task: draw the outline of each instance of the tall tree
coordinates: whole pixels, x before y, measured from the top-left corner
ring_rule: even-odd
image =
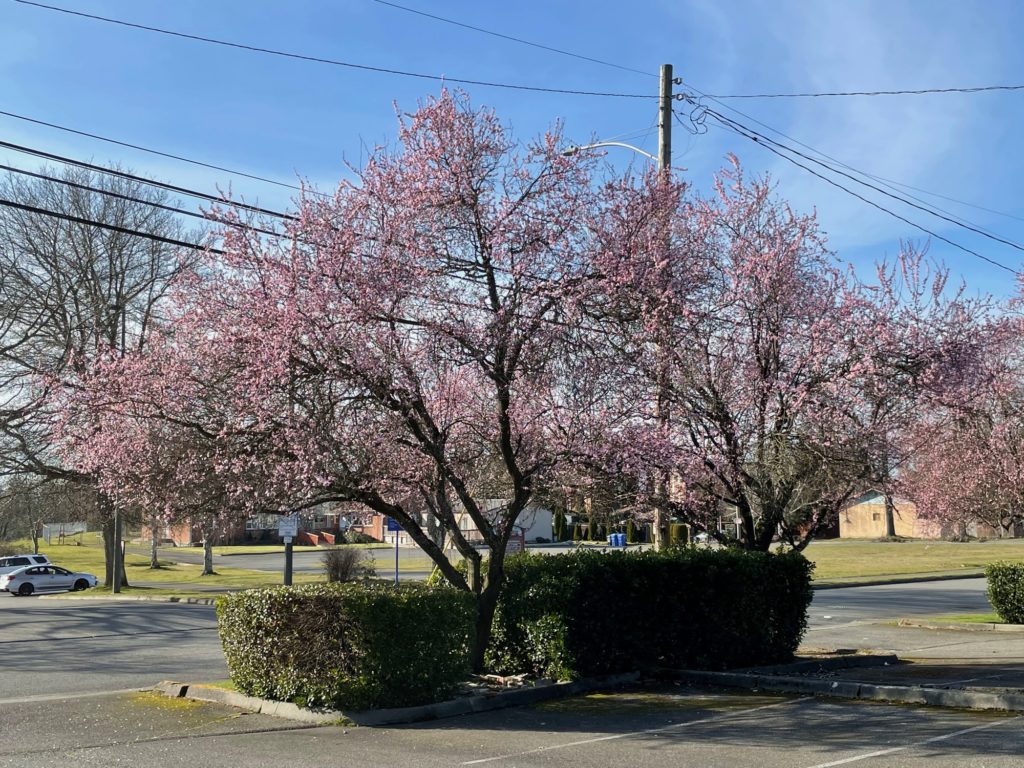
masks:
[[[206,263],[182,283],[172,336],[141,359],[145,370],[123,366],[121,392],[146,390],[148,414],[210,435],[229,503],[251,508],[288,510],[332,500],[356,502],[396,520],[453,585],[479,595],[474,665],[480,668],[504,574],[505,550],[518,518],[533,497],[586,437],[578,416],[592,404],[579,395],[575,373],[587,355],[578,318],[579,298],[595,278],[589,256],[611,239],[610,220],[629,197],[647,198],[646,216],[659,214],[654,178],[599,183],[597,158],[564,155],[557,130],[525,146],[516,145],[491,111],[473,109],[463,95],[446,92],[401,120],[398,148],[376,152],[353,184],[343,184],[332,198],[306,196],[288,240],[262,240],[240,230],[224,233],[226,257]],[[469,568],[464,576],[431,535],[430,524],[439,525]],[[471,542],[466,525],[477,530],[488,550],[486,558]],[[615,236],[616,248],[636,249],[626,233]],[[137,386],[141,376],[164,385]],[[117,452],[94,461],[112,465]]]
[[[65,463],[54,449],[53,432],[66,391],[98,355],[142,349],[152,329],[168,285],[181,266],[181,249],[121,231],[105,229],[82,222],[93,221],[128,230],[136,230],[172,239],[186,239],[184,228],[171,212],[153,206],[168,203],[168,194],[139,182],[69,166],[60,170],[43,168],[39,179],[10,173],[0,181],[0,198],[76,219],[63,219],[13,207],[0,208],[0,431],[0,474],[33,476],[38,479],[94,484],[96,478]],[[106,583],[113,583],[114,518],[109,500],[100,497],[107,557]]]

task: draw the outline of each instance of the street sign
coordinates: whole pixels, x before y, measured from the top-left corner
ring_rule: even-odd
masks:
[[[390,517],[386,517],[386,530],[389,532],[397,532],[402,530],[400,524],[394,519]]]
[[[286,538],[295,538],[298,533],[298,529],[299,521],[297,516],[284,516],[280,518],[278,525],[278,532],[281,537]]]

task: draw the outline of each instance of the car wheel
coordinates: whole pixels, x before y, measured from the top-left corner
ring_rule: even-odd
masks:
[[[87,580],[83,579],[78,579],[74,584],[73,591],[83,591],[89,587]]]
[[[18,589],[18,594],[22,596],[28,596],[32,594],[34,590],[34,586],[30,583],[25,583],[20,585]]]

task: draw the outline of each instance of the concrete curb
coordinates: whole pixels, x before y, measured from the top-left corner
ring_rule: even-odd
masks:
[[[639,681],[642,675],[638,672],[560,683],[532,688],[526,688],[472,696],[420,706],[352,712],[304,709],[290,703],[267,700],[216,687],[165,681],[155,686],[153,690],[174,698],[182,697],[202,701],[208,701],[301,722],[318,724],[351,723],[361,726],[376,726],[402,724],[445,718],[512,707],[530,705]]]
[[[95,595],[68,597],[61,595],[50,595],[40,596],[39,599],[57,599],[67,601],[136,601],[176,603],[200,605],[215,605],[217,597],[206,598],[166,596],[122,595]]]
[[[1024,632],[1024,625],[985,623],[925,622],[905,618],[897,620],[897,627],[918,628],[932,630],[950,630],[980,632],[999,632],[1020,633]]]
[[[959,574],[909,576],[903,577],[895,576],[890,578],[882,577],[875,579],[847,583],[839,582],[816,584],[812,583],[812,590],[825,590],[871,586],[880,586],[969,579],[980,578],[984,577],[984,571],[975,571]]]
[[[899,658],[896,654],[888,653],[852,653],[818,658],[803,658],[786,664],[734,670],[738,673],[761,675],[778,675],[826,672],[841,669],[862,668],[895,665],[901,663]]]
[[[977,710],[1024,711],[1024,694],[1012,693],[996,693],[921,687],[917,686],[877,685],[846,681],[838,681],[809,678],[749,674],[745,673],[681,670],[674,673],[675,679],[691,683],[754,690],[843,698]]]

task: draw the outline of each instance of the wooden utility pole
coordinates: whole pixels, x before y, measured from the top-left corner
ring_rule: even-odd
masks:
[[[673,89],[673,68],[671,64],[662,64],[660,71],[660,84],[659,117],[658,125],[659,131],[658,169],[660,173],[670,172],[671,162],[671,136]]]
[[[671,140],[673,85],[673,68],[671,64],[662,64],[660,71],[660,76],[658,164],[659,183],[668,183],[671,172]],[[655,500],[653,535],[655,549],[662,550],[668,542],[665,511],[667,506],[669,487],[668,470],[658,470]],[[667,394],[668,384],[668,366],[665,358],[664,341],[658,339],[658,387],[656,406],[658,423],[663,431],[667,431],[670,414]],[[666,221],[665,241],[668,246],[670,235],[668,229],[670,222]]]

